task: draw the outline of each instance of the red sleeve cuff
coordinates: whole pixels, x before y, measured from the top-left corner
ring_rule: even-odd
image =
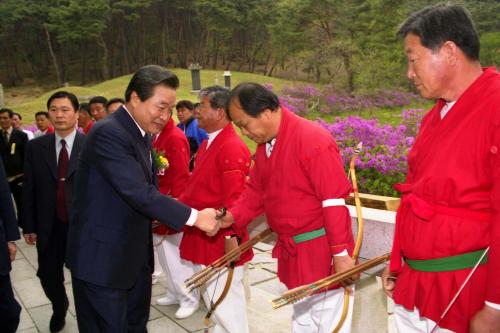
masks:
[[[340,244],[338,245],[330,246],[330,252],[332,256],[335,255],[339,254],[345,250],[349,250],[347,248],[347,244]]]

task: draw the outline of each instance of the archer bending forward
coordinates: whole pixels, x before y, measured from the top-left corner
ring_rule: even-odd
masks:
[[[354,246],[349,213],[344,200],[352,189],[345,174],[337,146],[330,134],[313,123],[295,115],[280,105],[276,95],[259,84],[247,83],[238,85],[232,92],[229,105],[230,115],[234,123],[241,129],[242,133],[258,144],[255,156],[255,165],[251,169],[249,183],[238,200],[223,219],[223,226],[231,225],[237,234],[244,235],[247,225],[257,216],[265,212],[270,227],[277,233],[278,239],[272,255],[278,259],[278,277],[289,289],[314,282],[335,272],[339,272],[353,267],[351,255]],[[343,289],[336,285],[332,290],[293,304],[292,332],[330,332],[340,319],[343,305]],[[350,332],[353,302],[351,298],[347,320],[341,332]]]

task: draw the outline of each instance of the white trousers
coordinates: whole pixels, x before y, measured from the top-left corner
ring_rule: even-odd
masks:
[[[402,306],[395,304],[394,309],[394,315],[395,323],[399,333],[429,333],[432,331],[436,324],[435,322],[429,319],[420,316],[419,311],[416,307],[413,311],[409,311]],[[433,333],[452,333],[454,332],[443,328],[437,328]]]
[[[340,319],[342,312],[344,300],[344,288],[333,290],[310,296],[298,302],[293,305],[292,328],[292,333],[331,333],[338,323]],[[354,297],[354,288],[349,298],[349,307],[347,316],[343,325],[339,331],[341,333],[350,333],[351,331],[353,309]]]
[[[244,266],[238,266],[234,268],[233,277],[229,291],[225,298],[217,307],[211,318],[215,325],[211,333],[249,333],[247,313],[247,308],[243,282],[244,270]],[[209,310],[211,302],[217,301],[224,288],[228,274],[227,271],[219,276],[214,276],[205,286],[202,293],[204,301]],[[194,264],[196,273],[206,266]]]
[[[153,234],[155,244],[157,249],[159,262],[166,276],[166,297],[179,303],[181,307],[193,308],[198,307],[200,294],[197,288],[190,293],[189,294],[184,286],[184,281],[194,274],[194,269],[191,262],[181,259],[180,256],[179,246],[182,239],[183,233],[177,233],[165,236],[160,236]]]
[[[162,268],[158,258],[158,249],[161,247],[157,246],[154,246],[154,267],[153,278],[157,278],[161,275],[162,271]],[[153,239],[155,237],[154,233],[153,235]]]

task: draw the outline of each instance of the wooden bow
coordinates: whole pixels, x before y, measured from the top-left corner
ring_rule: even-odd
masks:
[[[349,165],[349,172],[348,176],[351,180],[355,202],[357,217],[357,238],[355,243],[355,247],[353,251],[352,258],[356,265],[363,239],[363,233],[364,225],[362,217],[362,210],[357,181],[355,170],[355,164],[358,157],[362,149],[362,142],[360,142],[355,149]],[[336,333],[340,331],[344,323],[348,313],[350,298],[349,299],[350,293],[346,287],[344,290],[344,299],[342,313],[338,323],[333,330],[332,333]]]
[[[234,271],[235,264],[239,257],[240,256],[234,256],[229,262],[227,271],[228,273],[224,287],[218,299],[214,302],[213,300],[217,286],[218,280],[220,276],[221,272],[220,270],[218,275],[214,289],[214,294],[210,300],[210,306],[205,316],[204,321],[204,325],[205,327],[204,332],[207,333],[209,328],[210,320],[211,315],[215,312],[216,308],[220,305],[227,295],[231,285],[233,279]],[[223,207],[220,211],[216,216],[216,219],[219,220],[225,216],[227,212],[226,208]]]
[[[359,252],[363,243],[363,228],[364,230],[363,218],[361,210],[361,200],[359,199],[358,182],[356,178],[356,161],[363,148],[363,142],[360,142],[356,147],[352,156],[351,161],[349,164],[349,171],[348,178],[350,178],[352,183],[352,191],[354,195],[354,201],[356,204],[356,213],[358,221],[358,233],[356,237],[356,242],[354,246],[354,250],[352,253],[352,258],[355,265],[358,259]],[[342,313],[340,317],[339,321],[331,333],[335,333],[339,332],[347,317],[347,313],[349,312],[349,291],[346,287],[344,290],[344,305],[342,308]]]
[[[205,325],[204,333],[208,333],[209,323],[210,325],[210,319],[211,315],[215,312],[216,308],[220,305],[227,295],[231,286],[232,281],[234,273],[235,261],[231,261],[227,270],[228,274],[223,290],[218,299],[214,303],[213,296],[210,302],[210,307],[206,314],[204,318],[204,327]],[[214,288],[214,294],[216,289]],[[221,273],[219,270],[219,274]]]

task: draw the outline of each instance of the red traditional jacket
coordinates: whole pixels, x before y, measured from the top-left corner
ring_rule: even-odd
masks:
[[[488,68],[460,97],[444,118],[440,119],[440,111],[446,102],[440,100],[425,117],[415,143],[409,154],[409,170],[406,184],[400,187],[403,193],[402,203],[397,215],[396,232],[391,261],[391,271],[399,272],[394,296],[395,302],[410,310],[418,308],[422,316],[437,321],[469,273],[471,269],[432,273],[415,271],[402,263],[402,258],[415,259],[432,259],[462,254],[490,247],[488,264],[480,265],[443,321],[440,326],[460,333],[467,332],[471,317],[484,306],[484,300],[500,304],[500,101],[500,75],[494,68]]]
[[[344,198],[350,194],[351,187],[344,170],[337,145],[331,135],[317,124],[299,117],[282,107],[282,117],[278,134],[270,157],[266,157],[265,144],[259,145],[255,155],[255,164],[251,171],[249,184],[235,205],[230,210],[235,220],[233,227],[237,233],[243,232],[254,217],[265,212],[269,226],[278,234],[277,243],[273,250],[273,257],[278,258],[278,277],[289,288],[311,283],[335,272],[332,266],[332,255],[347,249],[351,254],[354,246],[350,216],[346,206],[323,207],[324,200]],[[322,228],[326,228],[326,235],[298,244],[294,243],[292,236]]]
[[[245,144],[236,133],[230,122],[215,138],[207,149],[208,140],[204,140],[199,148],[196,156],[194,169],[188,184],[178,200],[196,209],[230,207],[240,195],[244,188],[250,165],[250,152]],[[194,227],[186,227],[180,246],[180,257],[197,264],[209,265],[224,255],[224,239],[226,235],[234,234],[231,228],[222,229],[215,237],[206,236],[206,233]],[[252,251],[246,251],[235,265],[240,265],[250,260],[253,256]],[[242,233],[241,242],[248,240],[248,233]]]
[[[93,121],[89,121],[89,122],[86,127],[82,129],[85,135],[87,135],[91,129],[94,124],[94,122]]]
[[[175,198],[178,198],[186,186],[189,178],[189,144],[183,132],[175,126],[173,119],[170,119],[153,143],[153,147],[158,152],[162,152],[169,162],[169,166],[165,169],[164,174],[158,174],[159,189],[162,194],[169,195]],[[162,224],[154,229],[154,233],[161,235],[176,233],[176,231]]]

